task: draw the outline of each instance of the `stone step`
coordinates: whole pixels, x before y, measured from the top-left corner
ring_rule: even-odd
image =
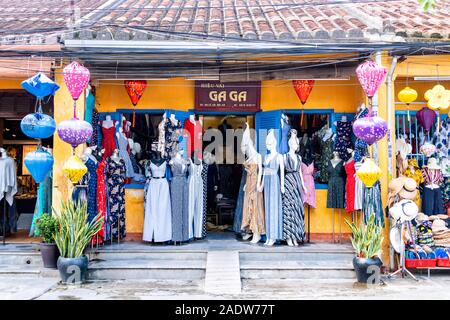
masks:
[[[108,261],[119,260],[166,260],[166,261],[171,260],[178,262],[193,260],[199,260],[206,261],[207,252],[203,252],[171,251],[163,251],[165,250],[157,251],[125,251],[106,250],[102,251],[89,252],[89,256],[90,260],[104,260]]]
[[[26,266],[20,265],[0,265],[0,278],[13,278],[17,277],[24,278],[32,277],[35,278],[39,277],[46,278],[55,278],[59,277],[59,272],[55,269],[49,269],[37,266],[30,265]]]
[[[247,262],[253,262],[258,261],[262,263],[268,262],[291,261],[296,261],[308,263],[313,262],[321,261],[342,263],[351,262],[354,256],[353,252],[320,251],[300,251],[296,252],[240,252],[240,258],[241,264],[245,264]]]
[[[36,251],[0,251],[0,265],[4,265],[23,266],[21,265],[41,266],[43,265],[41,256],[40,252]]]
[[[241,283],[239,259],[239,253],[236,251],[209,251],[207,258],[205,280],[205,292],[220,294],[239,294],[241,291]]]

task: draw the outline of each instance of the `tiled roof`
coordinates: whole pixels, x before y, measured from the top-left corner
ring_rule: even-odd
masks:
[[[438,6],[430,12],[423,12],[416,0],[355,1],[347,0],[147,0],[71,0],[56,1],[50,0],[26,1],[16,1],[0,0],[1,13],[0,26],[0,35],[21,40],[22,33],[34,35],[35,41],[40,42],[38,34],[53,39],[55,35],[61,37],[63,32],[66,38],[141,40],[180,38],[248,39],[279,40],[306,42],[338,42],[355,40],[380,41],[386,42],[412,40],[419,38],[432,38],[450,41],[450,0],[438,0]],[[78,31],[74,34],[67,36],[67,23],[71,16],[71,12],[75,12]],[[71,1],[75,4],[74,9],[70,6]]]

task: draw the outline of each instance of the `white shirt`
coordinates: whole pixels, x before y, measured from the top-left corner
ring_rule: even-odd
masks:
[[[12,203],[13,205],[14,196],[17,192],[17,184],[16,169],[16,165],[14,159],[8,157],[6,158],[0,158],[0,201],[4,197],[11,207]]]

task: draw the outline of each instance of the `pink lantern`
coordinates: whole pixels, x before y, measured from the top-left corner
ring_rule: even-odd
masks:
[[[379,117],[375,116],[371,116],[367,117],[361,118],[354,122],[353,127],[353,131],[356,137],[364,141],[369,145],[371,145],[377,141],[383,138],[387,133],[388,129],[386,121]]]
[[[387,73],[387,69],[379,65],[371,60],[369,60],[357,66],[356,73],[359,81],[362,87],[369,99],[370,104],[369,107],[370,115],[372,112],[372,98],[376,93],[379,87],[385,78]]]
[[[429,131],[433,125],[436,118],[437,117],[436,112],[432,110],[427,107],[423,107],[421,110],[416,113],[416,117],[419,123],[424,129],[425,131]]]
[[[77,101],[83,91],[87,86],[90,80],[90,73],[88,69],[78,63],[78,62],[74,61],[65,67],[63,71],[64,80],[67,87],[73,99]]]

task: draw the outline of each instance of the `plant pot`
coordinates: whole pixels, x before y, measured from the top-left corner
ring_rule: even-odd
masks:
[[[358,283],[371,284],[378,284],[380,279],[381,270],[382,262],[379,257],[369,259],[356,257],[353,260],[353,264],[356,274]]]
[[[89,262],[88,258],[85,254],[84,256],[76,258],[69,258],[59,257],[57,263],[57,267],[59,271],[62,282],[66,284],[77,284],[84,283],[86,280],[88,266],[88,262]]]
[[[45,243],[41,242],[39,246],[44,267],[47,268],[57,269],[57,261],[60,255],[59,250],[55,243]]]

